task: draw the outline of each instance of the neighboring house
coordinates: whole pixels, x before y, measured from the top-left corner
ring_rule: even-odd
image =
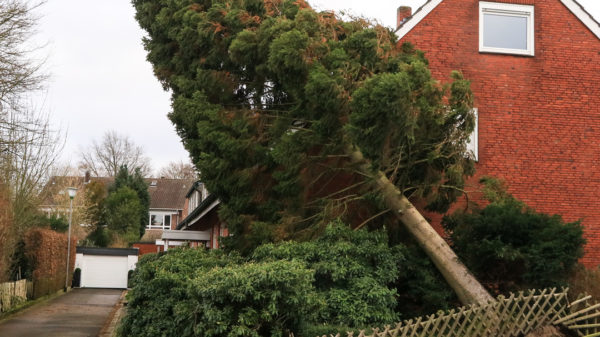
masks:
[[[478,120],[478,129],[472,147],[477,159],[477,176],[471,180],[466,190],[473,190],[480,175],[490,175],[505,180],[510,193],[538,211],[562,215],[566,221],[582,220],[587,241],[585,256],[582,262],[589,267],[596,267],[600,262],[600,24],[574,0],[516,0],[494,1],[464,0],[430,0],[412,14],[410,8],[400,7],[398,11],[398,30],[399,44],[409,42],[426,54],[433,77],[444,83],[449,83],[451,70],[460,70],[471,83]]]
[[[148,190],[150,197],[149,218],[149,222],[145,230],[150,233],[154,232],[162,233],[163,230],[167,230],[174,229],[177,224],[184,216],[184,211],[186,199],[186,193],[194,183],[194,180],[182,179],[151,178],[145,179],[148,184]]]
[[[150,198],[149,215],[149,220],[146,226],[146,234],[142,237],[141,242],[148,242],[151,246],[150,250],[157,252],[156,240],[161,238],[164,230],[175,229],[176,225],[185,217],[186,194],[193,184],[195,180],[185,179],[145,178]],[[85,207],[85,188],[91,182],[101,182],[107,189],[113,182],[115,178],[107,177],[91,177],[87,173],[85,177],[65,176],[51,177],[43,190],[43,200],[39,208],[48,215],[55,214],[67,214],[69,205],[68,198],[65,193],[66,187],[74,187],[78,189],[76,198],[74,200],[74,214]],[[84,227],[85,222],[78,222]],[[77,223],[74,216],[74,223]]]
[[[41,191],[42,200],[39,206],[39,210],[49,216],[55,214],[62,216],[68,215],[70,205],[66,187],[73,187],[77,188],[77,195],[73,202],[74,214],[80,208],[85,206],[85,187],[89,182],[94,181],[99,182],[107,187],[113,180],[112,178],[98,177],[91,178],[89,175],[84,176],[52,176]],[[76,220],[84,221],[84,219],[73,218],[74,223],[80,222]],[[85,225],[82,221],[80,224]]]
[[[208,192],[204,184],[200,182],[196,182],[186,195],[186,205],[188,208],[188,214],[177,226],[177,230],[192,231],[206,233],[208,239],[202,242],[208,249],[219,249],[219,237],[229,236],[229,232],[226,224],[219,219],[218,210],[220,202],[216,197]]]

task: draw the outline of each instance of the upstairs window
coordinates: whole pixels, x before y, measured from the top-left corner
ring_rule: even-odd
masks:
[[[146,227],[146,229],[159,229],[163,230],[172,228],[171,227],[171,213],[163,212],[150,212],[149,224]]]
[[[479,4],[479,48],[480,52],[485,52],[524,55],[534,56],[534,6],[501,3],[487,2],[481,1]]]
[[[470,136],[469,142],[467,144],[467,152],[469,157],[475,161],[479,161],[478,152],[478,109],[474,107],[473,112],[475,116],[475,126],[473,131]]]

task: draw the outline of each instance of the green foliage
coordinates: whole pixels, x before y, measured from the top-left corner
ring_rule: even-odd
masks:
[[[404,258],[396,261],[400,277],[394,284],[398,294],[398,306],[396,310],[404,314],[404,317],[415,317],[429,314],[454,307],[461,306],[453,290],[449,287],[447,283],[428,257],[419,247],[413,246],[404,247],[402,246],[395,247],[401,251]]]
[[[104,202],[104,206],[103,221],[106,225],[108,230],[117,235],[126,242],[131,243],[140,238],[140,212],[143,208],[136,192],[131,188],[124,186],[110,192]]]
[[[468,136],[474,124],[469,83],[456,73],[450,86],[442,86],[432,79],[423,54],[408,46],[396,47],[396,36],[389,30],[360,19],[346,21],[328,12],[317,13],[303,1],[290,0],[246,1],[187,1],[133,0],[137,21],[148,34],[144,44],[156,75],[164,87],[172,92],[173,110],[169,116],[208,188],[221,202],[220,214],[234,236],[226,242],[229,247],[247,251],[263,243],[307,237],[320,232],[331,220],[339,217],[348,223],[357,218],[352,202],[363,206],[365,219],[382,211],[366,197],[372,190],[350,188],[351,184],[364,185],[368,178],[357,176],[345,157],[348,147],[358,146],[377,169],[382,170],[407,196],[424,198],[431,209],[444,211],[458,195],[465,176],[473,173],[473,163],[464,156]]]
[[[450,216],[444,218],[443,225],[450,235],[450,239],[456,252],[483,283],[496,291],[503,292],[528,288],[540,288],[565,285],[566,279],[579,259],[583,256],[583,247],[585,243],[581,222],[565,223],[559,215],[549,215],[537,212],[507,193],[496,180],[487,180],[486,196],[491,197],[491,203],[483,209],[478,208],[469,213],[460,211]]]
[[[285,330],[296,331],[303,318],[310,317],[318,306],[312,289],[313,273],[301,263],[281,261],[276,262],[240,264],[241,259],[234,255],[227,255],[222,251],[189,250],[173,250],[161,255],[149,254],[142,257],[132,278],[134,287],[129,294],[128,314],[124,319],[119,331],[120,336],[281,336]]]
[[[110,235],[108,231],[105,227],[101,226],[95,226],[87,237],[82,245],[92,247],[108,247],[111,243],[111,239]]]
[[[69,214],[62,216],[62,217],[56,214],[49,215],[49,217],[43,214],[36,214],[32,219],[32,225],[34,226],[51,229],[57,232],[66,232],[68,229],[68,218],[66,218]]]
[[[192,249],[182,250],[174,249],[165,254],[147,254],[141,257],[132,276],[131,281],[133,288],[128,294],[128,314],[123,320],[120,329],[120,336],[192,336],[193,314],[187,311],[189,300],[188,291],[190,280],[196,277],[201,277],[207,271],[215,267],[223,267],[238,262],[237,258],[226,255],[221,251],[207,251],[200,249]]]
[[[149,213],[150,197],[148,191],[148,185],[145,181],[139,168],[136,168],[133,173],[129,172],[127,166],[122,166],[117,173],[114,183],[108,189],[109,194],[114,192],[123,187],[129,187],[136,193],[141,207],[138,209],[139,215],[139,237],[143,236],[146,226],[149,222]]]
[[[190,291],[192,299],[198,303],[192,307],[196,316],[195,333],[205,336],[275,336],[280,337],[287,336],[289,332],[298,331],[304,320],[314,315],[318,307],[312,286],[313,278],[313,271],[306,269],[303,263],[292,261],[275,261],[262,263],[252,263],[213,269],[201,277],[194,279]]]
[[[284,242],[264,245],[257,248],[251,257],[245,258],[219,250],[208,251],[200,249],[170,250],[166,253],[143,255],[131,279],[132,289],[129,294],[128,315],[123,319],[120,336],[281,336],[290,331],[302,336],[311,336],[325,332],[354,330],[391,324],[403,317],[411,317],[447,308],[454,299],[450,290],[425,255],[417,249],[399,245],[389,248],[387,234],[383,231],[352,230],[338,221],[326,227],[320,238],[309,242]]]
[[[317,322],[333,325],[339,325],[356,327],[377,326],[398,321],[398,316],[394,310],[396,306],[396,291],[387,286],[398,279],[398,270],[395,262],[404,258],[399,252],[388,247],[386,234],[380,231],[370,232],[365,230],[355,231],[340,223],[335,223],[327,227],[323,235],[314,241],[298,243],[288,242],[260,246],[254,252],[252,259],[259,261],[274,261],[283,259],[293,261],[301,261],[316,272],[314,285],[320,298],[326,305],[319,313]]]
[[[11,280],[26,279],[31,280],[33,275],[34,267],[32,260],[28,258],[26,249],[25,245],[25,241],[22,237],[15,246],[13,254],[11,258],[10,274],[9,276]]]

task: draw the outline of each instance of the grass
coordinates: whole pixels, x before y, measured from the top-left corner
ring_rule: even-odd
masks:
[[[588,269],[581,265],[579,265],[572,274],[569,279],[569,293],[573,301],[577,296],[581,294],[591,295],[593,299],[597,301],[600,300],[600,268]]]

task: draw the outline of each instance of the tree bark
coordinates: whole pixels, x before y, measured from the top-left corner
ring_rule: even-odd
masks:
[[[414,206],[381,171],[376,171],[374,178],[374,183],[382,192],[386,204],[406,227],[433,262],[464,305],[475,304],[482,305],[494,301],[490,295],[466,267],[446,242],[431,226]],[[369,176],[373,176],[369,163],[365,160],[360,150],[350,149],[349,154],[353,163],[360,165],[360,170]]]

